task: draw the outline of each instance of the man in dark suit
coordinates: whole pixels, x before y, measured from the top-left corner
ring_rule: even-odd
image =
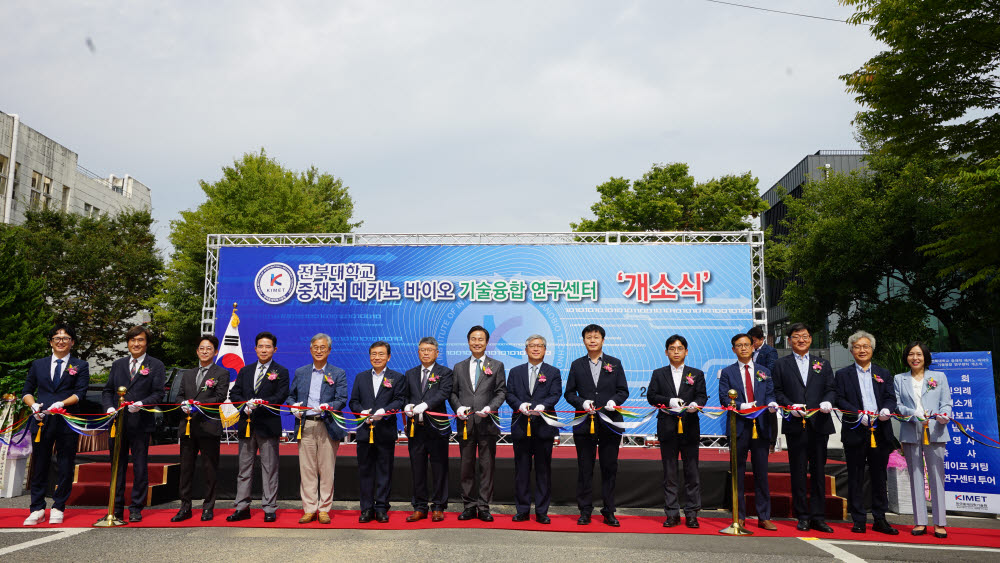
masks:
[[[733,476],[738,482],[738,521],[742,527],[746,519],[744,492],[744,483],[747,453],[750,453],[755,485],[755,500],[759,527],[771,531],[777,530],[776,525],[771,521],[768,479],[768,457],[769,449],[767,420],[758,415],[754,420],[738,416],[736,421],[737,437],[737,475]],[[728,406],[728,393],[731,388],[737,391],[736,403],[738,410],[744,411],[766,404],[772,412],[777,408],[771,374],[768,369],[752,362],[752,340],[747,334],[737,334],[730,340],[738,361],[720,372],[719,395],[721,403]]]
[[[258,360],[240,369],[235,382],[230,391],[230,399],[233,404],[244,403],[240,411],[238,431],[239,451],[235,512],[227,517],[227,521],[234,522],[251,518],[250,509],[254,461],[259,451],[263,486],[262,506],[265,522],[276,522],[279,457],[279,440],[282,434],[281,417],[276,408],[287,400],[289,392],[289,374],[287,368],[272,360],[277,350],[277,337],[269,332],[261,332],[255,336],[255,350]]]
[[[228,394],[230,374],[228,370],[214,362],[219,342],[215,335],[202,335],[199,339],[196,350],[200,365],[181,374],[180,388],[177,398],[186,417],[181,421],[180,438],[181,461],[180,466],[179,495],[181,499],[181,507],[171,521],[178,522],[192,518],[192,492],[196,458],[200,451],[203,468],[205,494],[202,508],[201,521],[213,520],[216,495],[216,481],[220,455],[220,443],[222,435],[222,424],[218,419],[210,417],[192,407],[192,404],[204,403],[218,406],[225,402]]]
[[[562,391],[560,370],[543,361],[546,353],[546,339],[540,335],[536,334],[528,337],[524,346],[529,362],[513,367],[508,377],[506,401],[513,410],[510,428],[514,454],[514,481],[516,512],[513,518],[514,522],[528,521],[532,498],[530,477],[533,460],[535,468],[535,515],[537,522],[548,525],[551,521],[548,514],[551,496],[551,469],[553,441],[560,431],[540,418],[543,412],[553,413]]]
[[[369,523],[373,518],[380,523],[388,523],[389,497],[393,468],[395,444],[397,440],[397,412],[403,407],[407,392],[405,375],[386,367],[391,357],[391,347],[387,342],[377,341],[370,345],[369,352],[372,369],[358,373],[355,377],[349,403],[351,412],[369,417],[358,427],[356,435],[361,511],[358,523]]]
[[[593,471],[595,459],[599,455],[601,472],[603,507],[601,511],[604,523],[614,527],[621,526],[615,515],[615,502],[614,495],[621,435],[598,416],[598,409],[603,408],[607,411],[606,415],[612,422],[622,422],[623,416],[615,409],[628,399],[629,393],[626,377],[620,360],[603,353],[605,330],[600,325],[590,324],[581,331],[587,354],[573,361],[569,371],[565,393],[566,401],[577,410],[590,413],[573,428],[578,467],[577,500],[580,513],[578,525],[590,525],[593,508]]]
[[[477,325],[468,330],[467,339],[471,356],[456,364],[453,369],[453,384],[450,403],[459,420],[457,429],[461,455],[461,491],[464,508],[458,519],[467,520],[477,517],[484,522],[494,521],[489,505],[493,497],[496,447],[501,432],[489,414],[498,412],[506,397],[506,372],[502,362],[485,355],[486,348],[489,341],[489,333],[484,327]],[[480,474],[478,488],[475,478],[477,455]]]
[[[762,366],[773,372],[774,366],[779,357],[776,349],[766,343],[763,329],[759,326],[754,326],[746,332],[751,338],[754,347],[753,358],[754,364]],[[761,414],[768,420],[770,452],[774,452],[776,446],[779,426],[777,414],[769,411]]]
[[[829,436],[835,431],[830,413],[836,393],[833,371],[828,361],[818,356],[808,354],[812,341],[810,328],[803,323],[794,323],[786,330],[793,353],[778,360],[773,368],[773,378],[776,400],[780,405],[791,408],[791,419],[782,424],[782,432],[785,436],[789,458],[793,506],[799,531],[815,530],[827,533],[834,532],[825,521],[826,463]],[[820,409],[808,419],[804,417],[806,410]]]
[[[109,414],[116,411],[118,403],[117,389],[124,386],[127,390],[122,401],[130,404],[117,414],[124,417],[121,434],[109,440],[109,446],[113,450],[116,440],[122,441],[117,471],[114,516],[123,520],[126,470],[130,451],[132,456],[133,476],[131,503],[129,507],[129,523],[142,521],[141,511],[145,505],[148,489],[148,450],[151,434],[155,428],[154,413],[141,409],[145,405],[152,406],[161,403],[164,395],[165,377],[165,368],[160,360],[147,355],[147,348],[151,338],[149,330],[142,326],[133,326],[126,334],[129,357],[118,359],[112,364],[108,380],[102,392],[102,405]]]
[[[298,523],[304,524],[317,520],[322,524],[332,523],[330,512],[334,496],[335,468],[340,442],[347,432],[337,424],[327,410],[342,411],[347,403],[347,390],[346,371],[328,362],[332,343],[331,336],[320,332],[311,338],[310,347],[313,362],[296,369],[288,401],[297,420],[300,479],[300,496],[304,512]]]
[[[404,412],[407,416],[408,448],[413,481],[413,512],[406,520],[412,522],[425,519],[430,509],[432,522],[443,521],[448,499],[449,438],[452,432],[448,418],[429,413],[447,413],[446,403],[452,392],[453,382],[452,370],[437,363],[438,342],[430,336],[419,339],[418,347],[419,365],[405,372],[407,394]],[[432,477],[430,500],[427,491],[427,469],[429,461]]]
[[[31,497],[30,512],[23,525],[34,525],[44,520],[48,482],[54,447],[56,452],[57,478],[49,524],[62,524],[66,502],[71,492],[74,474],[78,437],[62,416],[47,416],[48,411],[65,409],[67,413],[74,414],[79,412],[78,401],[86,395],[90,376],[88,362],[70,356],[70,351],[75,342],[76,335],[74,329],[64,324],[57,324],[48,334],[52,355],[32,362],[22,391],[23,403],[32,409],[33,419],[29,428],[30,440],[37,436],[39,440],[33,443],[30,486]]]
[[[657,417],[657,431],[664,474],[663,486],[666,518],[663,527],[673,527],[679,524],[678,453],[683,464],[685,487],[685,525],[690,528],[699,528],[697,515],[701,507],[699,464],[700,430],[698,407],[706,405],[707,397],[705,377],[702,371],[684,364],[688,353],[687,342],[683,336],[675,334],[666,339],[665,350],[670,365],[655,369],[648,386],[647,399],[651,405],[661,407]]]
[[[836,405],[842,412],[842,437],[848,470],[848,508],[853,521],[852,533],[866,533],[867,515],[863,498],[866,465],[871,481],[871,509],[874,520],[872,530],[894,536],[899,532],[886,521],[885,513],[888,509],[887,480],[887,464],[890,453],[898,446],[890,422],[891,413],[896,410],[896,400],[892,374],[887,370],[871,362],[876,340],[873,335],[859,330],[848,338],[848,346],[855,360],[854,364],[838,370],[835,375]]]

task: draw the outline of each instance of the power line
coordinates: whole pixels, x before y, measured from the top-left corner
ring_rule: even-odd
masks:
[[[720,0],[705,0],[703,1],[714,3],[750,9],[787,15],[830,21],[841,23],[848,23],[847,21],[834,18],[825,17],[786,11],[772,9]],[[871,24],[862,24],[864,25],[871,26]]]

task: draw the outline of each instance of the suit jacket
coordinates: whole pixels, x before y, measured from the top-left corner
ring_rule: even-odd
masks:
[[[181,375],[181,383],[177,398],[177,402],[190,401],[198,401],[202,403],[224,403],[228,396],[230,373],[227,369],[217,364],[211,363],[205,373],[205,377],[200,388],[197,384],[197,376],[200,366],[184,371]],[[210,418],[199,412],[192,411],[191,436],[198,434],[205,436],[222,436],[222,425],[220,421]],[[213,387],[208,387],[208,381],[214,381]],[[182,419],[181,423],[182,427],[186,424],[186,419]]]
[[[778,358],[777,350],[768,344],[764,343],[758,350],[757,357],[754,361],[754,365],[760,365],[766,368],[770,371],[773,371],[774,366]]]
[[[85,399],[89,383],[89,365],[86,361],[67,355],[62,369],[62,373],[58,381],[52,382],[51,369],[52,355],[32,361],[21,393],[22,397],[29,394],[33,395],[36,401],[42,403],[43,409],[58,401],[62,401],[75,394],[81,401]],[[74,414],[79,412],[79,403],[65,407],[68,412]],[[60,427],[62,432],[74,432],[69,426],[64,424]],[[30,420],[33,425],[38,425],[32,416]]]
[[[900,422],[900,434],[899,441],[905,443],[922,443],[923,435],[923,423],[916,417],[925,414],[916,410],[916,399],[913,393],[913,379],[908,371],[894,376],[894,386],[898,413],[909,419]],[[924,389],[921,399],[922,409],[934,415],[946,412],[950,420],[953,405],[950,388],[946,376],[943,372],[926,370],[922,384]],[[928,425],[929,442],[949,442],[948,424],[941,424],[932,416]],[[936,384],[934,388],[928,389],[929,381],[933,379]]]
[[[376,394],[373,387],[374,381],[371,369],[360,372],[355,376],[349,404],[350,411],[357,414],[369,408],[371,415],[379,409],[383,409],[387,412],[402,410],[407,393],[406,377],[399,372],[386,368],[383,373],[383,381]],[[397,428],[398,418],[396,414],[388,414],[380,420],[372,424],[362,423],[358,426],[356,433],[356,441],[367,443],[373,425],[375,429],[375,440],[382,443],[395,443],[397,436]]]
[[[591,374],[589,356],[584,356],[573,361],[570,368],[564,396],[568,403],[578,411],[584,410],[583,403],[587,400],[593,401],[593,405],[610,419],[617,422],[622,421],[622,415],[616,411],[612,412],[604,411],[604,407],[609,400],[614,400],[616,405],[621,405],[629,398],[629,390],[624,370],[620,360],[603,353],[601,361],[598,383],[596,387]],[[586,417],[573,428],[573,434],[589,434],[589,417]]]
[[[506,373],[503,363],[493,358],[484,355],[483,371],[474,389],[470,377],[470,364],[471,356],[456,364],[453,369],[453,384],[450,403],[454,412],[461,406],[471,407],[472,411],[468,419],[479,433],[486,435],[500,435],[500,430],[490,417],[480,417],[473,414],[486,406],[490,407],[491,413],[496,414],[504,402],[507,393],[506,384]],[[485,373],[488,368],[491,373]]]
[[[258,391],[254,391],[255,378],[259,367],[258,361],[240,368],[235,382],[230,391],[230,400],[237,404],[256,398],[262,399],[270,405],[277,406],[284,403],[289,393],[289,370],[272,360]],[[280,438],[282,434],[282,426],[280,413],[271,410],[261,405],[254,409],[251,415],[247,415],[244,409],[240,406],[238,437],[242,438],[246,436],[246,425],[250,422],[252,431],[261,438]],[[274,379],[270,379],[273,373]]]
[[[324,380],[320,385],[319,404],[328,404],[330,408],[336,411],[342,411],[346,406],[348,398],[346,376],[346,371],[327,362],[324,368]],[[295,369],[287,404],[301,403],[306,407],[312,376],[313,362]],[[322,419],[332,440],[342,440],[346,434],[346,430],[337,425],[328,412],[322,412]],[[298,419],[297,424],[302,424],[302,419]]]
[[[530,372],[528,363],[515,366],[510,372],[508,377],[506,402],[513,410],[510,427],[512,440],[527,439],[527,423],[532,423],[532,437],[552,439],[559,434],[559,429],[539,420],[537,416],[525,416],[518,410],[523,403],[529,403],[531,409],[538,405],[544,405],[545,411],[554,414],[555,407],[562,393],[561,374],[559,369],[542,361],[539,368],[539,375],[533,391],[529,393],[529,382]]]
[[[776,362],[772,373],[776,400],[781,406],[789,406],[795,404],[805,404],[807,409],[819,408],[820,402],[829,402],[832,406],[836,400],[836,387],[832,368],[827,360],[811,354],[808,361],[807,384],[803,384],[794,354],[789,354]],[[817,412],[805,421],[813,430],[822,434],[832,435],[835,431],[830,413]],[[805,430],[800,418],[793,417],[782,426],[782,434],[798,434]]]
[[[161,361],[147,354],[133,379],[130,375],[131,356],[119,359],[113,362],[107,383],[102,391],[102,405],[105,410],[118,407],[117,389],[125,386],[127,390],[123,401],[142,402],[146,407],[161,403],[165,393],[165,367]],[[124,415],[124,425],[126,429],[133,431],[153,432],[155,428],[155,418],[153,413],[142,410],[136,413],[129,413],[126,408],[120,412],[119,416]]]
[[[669,407],[670,399],[680,398],[685,406],[693,402],[703,407],[707,402],[707,394],[705,377],[702,371],[686,365],[684,367],[679,390],[675,389],[671,368],[669,364],[653,371],[647,390],[647,400],[652,406],[663,405]],[[686,444],[699,441],[700,437],[699,412],[682,414],[684,434],[677,434],[678,416],[660,411],[657,416],[657,433],[661,442],[668,438],[676,438],[682,443]]]
[[[865,410],[855,364],[853,363],[835,372],[836,398],[836,407],[841,410],[854,412]],[[896,412],[896,400],[892,377],[889,371],[872,363],[871,367],[873,388],[876,400],[876,413],[886,408],[891,412]],[[868,427],[858,423],[858,416],[849,412],[842,415],[842,441],[845,446],[855,446],[870,443],[870,432]],[[888,445],[892,445],[896,442],[890,421],[878,421],[874,432]],[[876,377],[881,378],[881,382],[874,379]]]
[[[739,408],[741,403],[748,402],[744,391],[745,383],[745,374],[741,372],[739,361],[720,370],[719,393],[720,403],[727,407],[729,403],[728,390],[733,389],[737,390],[736,408]],[[757,406],[766,406],[771,402],[775,401],[773,378],[767,368],[753,362],[753,394]],[[737,437],[741,436],[745,432],[752,432],[752,420],[738,415],[736,419]],[[767,417],[761,414],[756,417],[759,425],[758,430],[758,438],[766,438],[769,434],[770,425]]]
[[[421,403],[427,403],[427,411],[442,413],[447,413],[447,402],[452,392],[454,382],[452,370],[442,365],[435,363],[431,368],[426,391],[421,386],[423,364],[410,369],[405,373],[406,383],[406,391],[405,404],[419,405]],[[424,413],[425,422],[423,428],[432,433],[448,437],[451,433],[450,424],[447,417],[437,417]],[[438,424],[432,423],[431,420],[437,421]],[[431,377],[437,381],[430,381]]]

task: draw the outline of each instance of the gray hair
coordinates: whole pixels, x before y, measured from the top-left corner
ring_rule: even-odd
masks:
[[[876,342],[875,337],[871,334],[865,331],[857,331],[848,338],[848,349],[853,348],[854,344],[860,339],[865,338],[869,340],[871,344],[872,350],[874,350],[876,346]]]
[[[422,345],[427,344],[432,345],[436,349],[440,348],[438,342],[434,337],[427,336],[420,339],[418,343],[418,347]]]
[[[546,339],[542,336],[538,334],[534,334],[530,336],[525,340],[525,347],[527,347],[531,341],[536,340],[542,340],[543,346],[547,347],[547,343]]]
[[[328,348],[332,347],[332,340],[330,336],[324,333],[318,333],[312,337],[310,341],[310,345],[314,344],[318,340],[325,340]]]

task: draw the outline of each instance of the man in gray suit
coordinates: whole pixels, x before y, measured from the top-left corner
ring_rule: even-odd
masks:
[[[464,509],[457,519],[468,520],[476,517],[485,522],[493,522],[489,506],[493,493],[496,446],[501,431],[489,414],[498,412],[506,397],[506,375],[503,363],[484,354],[489,340],[489,333],[483,326],[475,325],[468,331],[467,338],[471,356],[455,365],[453,369],[453,384],[450,403],[459,420],[457,429],[461,455],[461,491]],[[480,473],[479,492],[475,492],[475,474],[477,453]]]
[[[331,337],[321,332],[312,337],[309,348],[314,361],[296,369],[287,402],[295,407],[293,412],[297,419],[297,435],[299,443],[300,493],[304,513],[298,523],[305,524],[317,519],[322,524],[329,524],[333,498],[335,465],[340,442],[346,431],[335,423],[328,410],[342,411],[347,403],[346,371],[328,363],[332,343]]]

